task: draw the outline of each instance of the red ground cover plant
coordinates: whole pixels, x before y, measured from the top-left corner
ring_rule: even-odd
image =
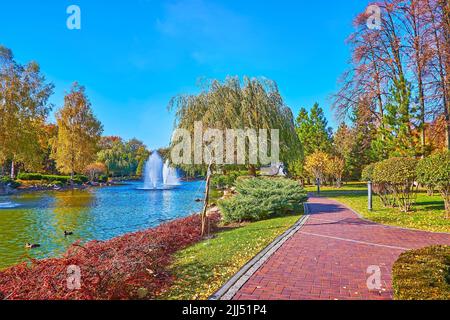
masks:
[[[23,263],[0,272],[0,299],[17,300],[62,300],[77,299],[90,300],[151,299],[171,284],[172,278],[166,267],[170,264],[173,253],[201,240],[201,220],[197,214],[186,218],[173,221],[152,229],[122,236],[105,242],[93,241],[82,245],[78,243],[73,244],[61,258],[39,260],[35,260],[31,263]],[[67,284],[68,274],[68,268],[72,265],[78,266],[81,270],[81,288],[77,290],[70,290]],[[210,217],[212,229],[216,226],[220,217],[216,215]]]

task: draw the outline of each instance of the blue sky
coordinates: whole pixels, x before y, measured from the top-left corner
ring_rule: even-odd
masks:
[[[128,139],[136,136],[152,148],[168,145],[173,127],[173,117],[166,109],[169,99],[176,94],[197,92],[196,84],[201,77],[223,79],[228,75],[264,76],[276,81],[288,105],[297,113],[300,107],[311,107],[316,100],[325,109],[330,122],[334,125],[329,97],[337,88],[337,80],[348,65],[350,54],[345,42],[352,30],[352,20],[357,13],[365,10],[369,1],[361,0],[328,1],[284,0],[168,0],[164,1],[148,0],[109,1],[105,0],[82,0],[10,1],[2,0],[0,7],[0,43],[12,49],[18,61],[22,63],[32,60],[38,61],[47,78],[57,86],[52,101],[58,108],[62,105],[64,94],[75,80],[86,87],[95,113],[104,125],[106,135],[118,135]],[[66,26],[66,8],[73,4],[81,7],[82,30],[68,30]]]

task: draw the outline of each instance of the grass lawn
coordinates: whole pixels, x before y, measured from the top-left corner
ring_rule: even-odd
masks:
[[[215,238],[200,243],[177,253],[171,271],[175,277],[175,281],[168,291],[162,294],[158,299],[171,300],[205,300],[215,292],[250,260],[289,228],[297,222],[302,214],[298,214],[274,218],[268,220],[247,224],[237,228],[225,230],[217,234]]]
[[[403,213],[396,209],[383,207],[379,197],[375,196],[373,200],[374,211],[368,211],[367,198],[367,185],[362,183],[350,183],[339,189],[328,187],[321,187],[321,196],[327,197],[338,201],[348,206],[353,209],[364,217],[372,221],[383,224],[436,232],[450,232],[450,219],[444,219],[444,203],[439,194],[432,196],[427,196],[425,191],[419,193],[417,197],[417,202],[413,209],[413,212],[407,213]],[[316,192],[316,187],[305,188],[310,192]]]

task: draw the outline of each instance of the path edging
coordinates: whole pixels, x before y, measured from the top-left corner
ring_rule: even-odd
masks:
[[[290,228],[277,238],[244,266],[223,286],[214,294],[208,300],[231,300],[236,294],[245,284],[262,266],[271,256],[277,252],[280,247],[302,228],[309,218],[309,210],[308,203],[304,202],[304,214],[295,225]]]

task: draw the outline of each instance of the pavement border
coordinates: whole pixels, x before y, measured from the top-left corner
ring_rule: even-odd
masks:
[[[281,248],[283,244],[287,241],[302,228],[307,221],[310,214],[308,202],[304,202],[304,215],[299,219],[297,223],[272,242],[271,244],[264,249],[243,267],[223,286],[208,299],[211,300],[232,300],[237,293],[245,284],[263,265],[267,261]]]

